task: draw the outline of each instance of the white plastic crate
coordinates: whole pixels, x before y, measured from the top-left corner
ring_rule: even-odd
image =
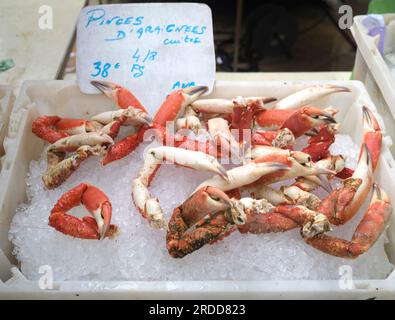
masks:
[[[8,120],[11,112],[13,100],[12,86],[0,85],[0,157],[4,156],[3,141],[7,131],[8,125]],[[0,163],[0,171],[1,169],[1,161]]]
[[[0,173],[0,184],[6,186],[5,191],[0,197],[0,279],[0,298],[77,298],[117,298],[152,299],[242,298],[249,299],[287,298],[296,299],[319,298],[395,298],[395,270],[384,280],[354,280],[354,288],[347,290],[340,288],[338,280],[256,281],[113,281],[109,282],[69,281],[55,282],[53,290],[39,290],[38,282],[27,280],[17,267],[9,267],[16,262],[12,256],[12,248],[7,238],[10,222],[19,203],[26,201],[25,188],[25,178],[28,171],[30,161],[39,157],[43,150],[44,142],[31,133],[31,123],[38,115],[51,114],[70,117],[86,117],[108,109],[109,103],[108,99],[101,95],[86,95],[81,93],[74,81],[29,81],[24,84],[17,100],[11,116],[4,170]],[[362,137],[362,105],[366,105],[380,118],[362,83],[358,81],[334,81],[330,83],[349,87],[353,92],[334,94],[316,102],[317,107],[332,105],[338,107],[340,111],[336,118],[342,123],[342,132],[350,135],[357,143]],[[257,95],[283,97],[314,83],[310,82],[262,81],[218,81],[210,97],[233,97],[237,95],[253,96]],[[395,187],[393,162],[388,147],[388,139],[384,139],[382,154],[374,179],[389,193],[391,199],[395,199]],[[393,215],[387,233],[390,242],[385,248],[391,262],[395,265],[395,219]]]
[[[363,19],[368,15],[354,16],[354,23],[351,30],[358,47],[356,55],[354,70],[354,79],[362,81],[376,106],[378,111],[382,116],[387,128],[387,134],[395,139],[395,80],[381,54],[377,47],[379,39],[378,35],[373,37],[368,35],[368,29],[362,23]],[[387,46],[394,46],[393,50],[395,53],[395,33],[387,34],[386,39]],[[386,26],[395,19],[395,14],[383,14]],[[395,145],[390,148],[393,155],[395,155]]]

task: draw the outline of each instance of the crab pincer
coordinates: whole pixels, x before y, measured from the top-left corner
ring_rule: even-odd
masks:
[[[50,143],[54,143],[58,140],[72,135],[96,131],[99,129],[95,123],[91,121],[80,119],[63,118],[56,116],[40,116],[32,122],[32,131],[35,135],[44,140]]]
[[[152,227],[160,229],[167,229],[167,223],[165,219],[158,199],[150,194],[149,187],[157,171],[163,163],[171,163],[186,168],[201,171],[207,171],[217,174],[224,181],[230,180],[226,171],[215,158],[202,152],[183,149],[174,147],[163,146],[149,149],[144,158],[144,165],[140,171],[139,175],[132,183],[132,196],[134,203],[143,217],[147,219]]]
[[[276,109],[294,109],[309,104],[314,101],[321,98],[334,93],[351,92],[349,88],[343,86],[339,86],[328,84],[324,85],[317,85],[308,87],[291,94],[277,102],[275,106]]]
[[[372,197],[369,206],[353,235],[351,240],[346,240],[320,233],[311,237],[305,237],[306,242],[315,248],[328,254],[344,258],[349,258],[354,259],[369,250],[369,249],[376,241],[382,233],[387,225],[392,212],[392,206],[386,193],[378,185],[374,184]]]
[[[98,188],[87,183],[82,183],[63,194],[54,206],[49,217],[49,225],[60,232],[73,237],[85,239],[94,239],[101,240],[106,237],[113,238],[119,234],[119,228],[115,225],[111,224],[112,208],[110,201],[106,195]],[[71,208],[82,204],[89,211],[90,215],[79,219],[67,213]]]

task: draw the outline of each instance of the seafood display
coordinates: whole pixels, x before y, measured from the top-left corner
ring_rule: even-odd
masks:
[[[207,245],[223,241],[235,232],[258,234],[281,232],[299,228],[302,241],[319,250],[333,256],[353,259],[369,250],[388,225],[392,207],[386,192],[374,182],[373,176],[379,160],[382,141],[381,129],[373,113],[366,106],[360,105],[364,127],[358,163],[355,170],[347,167],[343,154],[330,154],[330,147],[334,142],[341,124],[336,121],[337,109],[331,105],[321,109],[313,105],[315,101],[325,96],[350,91],[345,86],[317,85],[296,92],[280,100],[275,97],[245,97],[237,96],[233,99],[200,99],[209,88],[202,86],[195,86],[170,93],[154,116],[149,115],[135,95],[125,88],[109,82],[92,81],[118,108],[94,116],[89,119],[67,119],[47,114],[38,118],[32,124],[32,132],[50,144],[47,150],[47,169],[42,179],[46,189],[56,189],[73,174],[84,160],[91,156],[100,156],[102,165],[108,165],[127,156],[141,144],[154,138],[161,146],[148,148],[141,163],[133,164],[141,168],[131,183],[132,202],[147,222],[150,227],[166,230],[166,240],[163,244],[173,258],[181,258]],[[109,199],[101,190],[87,183],[82,183],[63,195],[51,211],[49,225],[70,236],[86,239],[115,238],[120,229],[111,223],[112,207]],[[210,178],[196,185],[195,190],[183,203],[176,207],[168,222],[159,200],[150,190],[156,174],[164,163],[213,174]],[[327,234],[336,226],[347,223],[354,217],[372,192],[370,203],[350,241]],[[79,219],[67,213],[71,208],[80,204],[84,205],[91,215]],[[121,125],[133,127],[135,131],[122,138],[120,132]],[[300,148],[298,141],[307,136],[307,144]],[[317,195],[317,189],[325,190],[327,194],[324,198]],[[335,180],[338,187],[333,187]]]

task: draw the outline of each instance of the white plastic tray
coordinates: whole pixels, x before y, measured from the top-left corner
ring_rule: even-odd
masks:
[[[0,85],[0,157],[4,156],[3,141],[7,131],[8,125],[8,120],[11,112],[13,100],[12,86],[2,85]],[[1,169],[1,162],[0,164],[0,171]]]
[[[395,138],[395,80],[377,47],[379,36],[372,37],[368,35],[368,30],[362,23],[363,19],[368,16],[362,15],[354,17],[354,23],[351,30],[358,47],[354,69],[354,79],[362,81],[367,89],[378,110],[383,117],[387,128],[387,134]],[[395,14],[383,14],[384,20],[387,25],[395,19]],[[393,155],[395,155],[395,145],[391,149]],[[395,44],[395,40],[391,39],[391,44]],[[387,34],[387,38],[392,35]],[[390,41],[390,39],[385,40]]]
[[[341,289],[337,280],[321,281],[314,280],[292,281],[136,281],[103,282],[71,281],[56,282],[53,290],[40,290],[37,282],[27,280],[16,266],[10,270],[10,263],[15,263],[11,252],[12,248],[7,238],[10,223],[18,204],[26,200],[25,191],[25,178],[31,160],[37,159],[42,152],[44,143],[31,133],[31,123],[37,116],[45,114],[54,114],[71,117],[84,117],[109,109],[109,100],[101,95],[85,95],[80,92],[74,81],[30,81],[25,83],[17,100],[11,116],[11,123],[8,137],[12,143],[8,144],[4,168],[0,176],[0,184],[6,186],[5,192],[0,197],[0,248],[4,254],[2,258],[0,250],[0,276],[3,280],[0,284],[0,298],[77,298],[95,298],[176,299],[243,298],[247,299],[280,298],[302,299],[311,298],[395,298],[395,271],[385,280],[354,280],[354,289]],[[375,113],[376,109],[369,97],[362,83],[358,81],[334,81],[329,83],[350,87],[352,93],[340,93],[325,98],[315,104],[319,106],[333,105],[341,109],[337,117],[342,123],[342,131],[350,135],[357,143],[362,137],[362,115],[361,106],[366,105]],[[313,82],[259,81],[238,82],[234,81],[218,81],[210,97],[232,97],[236,95],[257,96],[257,95],[283,97]],[[384,139],[383,149],[375,179],[389,194],[391,199],[395,199],[394,169],[392,165],[392,158],[387,145],[388,140]],[[395,220],[393,215],[390,226],[387,230],[389,241],[386,251],[391,262],[395,264]]]

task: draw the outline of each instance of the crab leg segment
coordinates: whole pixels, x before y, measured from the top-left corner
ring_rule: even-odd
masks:
[[[297,223],[283,215],[275,211],[275,207],[271,205],[264,199],[259,200],[255,200],[250,198],[244,198],[239,201],[239,203],[246,217],[245,223],[241,224],[237,226],[240,233],[251,233],[256,234],[278,232],[284,232],[291,229],[298,227]]]
[[[353,259],[366,252],[376,241],[384,230],[389,220],[392,210],[392,206],[388,197],[384,191],[376,185],[374,185],[372,199],[368,208],[361,221],[357,227],[350,241],[323,234],[319,234],[312,237],[305,237],[306,242],[315,248],[331,255],[340,257]]]
[[[276,103],[275,108],[278,109],[294,109],[309,104],[314,101],[330,94],[338,92],[351,92],[351,90],[346,87],[331,85],[316,85],[318,86],[313,86],[303,89],[292,94],[282,99]]]
[[[83,183],[66,192],[57,202],[51,211],[49,219],[49,225],[53,227],[57,230],[63,233],[74,237],[86,239],[102,239],[106,237],[112,238],[118,235],[119,231],[118,226],[110,224],[111,220],[112,210],[111,204],[108,198],[100,189],[85,183]],[[79,219],[66,212],[82,203],[92,216]]]

